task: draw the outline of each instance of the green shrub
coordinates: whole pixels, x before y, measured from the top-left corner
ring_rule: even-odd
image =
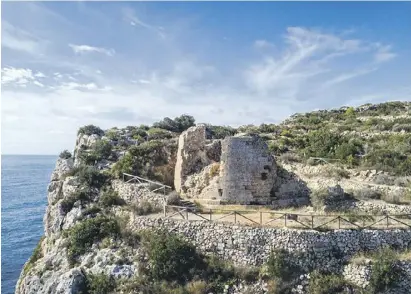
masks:
[[[96,274],[94,275],[90,273],[86,275],[87,293],[90,294],[107,294],[112,293],[112,292],[116,287],[116,282],[114,278],[105,274]]]
[[[120,136],[117,130],[113,129],[111,129],[107,131],[105,135],[107,138],[113,141],[118,141],[120,137]]]
[[[170,205],[178,205],[180,204],[181,198],[179,194],[175,191],[173,191],[167,195],[167,204]]]
[[[41,245],[45,238],[45,236],[42,236],[39,241],[27,263],[24,265],[23,272],[23,276],[25,276],[33,267],[37,260],[41,259],[43,256]]]
[[[282,280],[287,281],[293,278],[298,273],[298,269],[294,263],[293,265],[292,257],[289,252],[283,249],[275,250],[271,252],[267,262],[267,273],[270,278],[278,278]]]
[[[400,267],[396,266],[397,256],[396,252],[388,248],[384,248],[374,254],[374,259],[371,270],[370,281],[368,289],[370,293],[378,293],[383,292],[389,289],[395,285],[399,281],[401,277],[401,272]]]
[[[159,128],[152,128],[147,131],[148,136],[148,140],[156,140],[169,139],[173,136],[172,135],[169,131]]]
[[[327,189],[319,189],[321,190],[316,190],[311,192],[310,195],[310,199],[312,206],[316,209],[321,209],[326,203],[327,198],[329,197],[329,193]]]
[[[120,228],[116,220],[107,218],[102,216],[98,216],[95,218],[87,219],[83,221],[78,223],[73,227],[67,231],[65,233],[68,239],[68,243],[67,252],[69,261],[71,265],[74,265],[78,257],[85,253],[94,243],[99,241],[106,237],[110,237],[115,238],[119,237]]]
[[[82,165],[78,167],[77,167],[70,171],[67,175],[72,176],[77,176],[78,178],[79,183],[83,186],[93,188],[100,188],[104,185],[108,183],[110,179],[109,179],[108,175],[104,174],[94,167]]]
[[[112,175],[117,179],[122,177],[124,173],[133,174],[136,166],[138,165],[137,161],[138,160],[129,153],[126,153],[121,159],[114,164],[111,170]]]
[[[87,216],[91,216],[95,217],[97,214],[101,212],[101,208],[96,205],[93,205],[87,208],[83,211],[81,217],[82,215],[82,219],[83,218]]]
[[[78,135],[81,134],[87,135],[91,135],[95,134],[100,136],[104,135],[104,131],[98,127],[93,125],[88,125],[81,127],[78,131]]]
[[[344,281],[343,277],[341,275],[329,274],[323,274],[318,271],[310,272],[309,289],[309,294],[318,294],[341,293],[347,293],[343,291],[347,288],[348,283]]]
[[[110,142],[105,140],[98,140],[93,146],[92,151],[97,158],[97,160],[100,160],[109,158],[112,152],[112,146]]]
[[[146,215],[161,211],[161,208],[155,206],[151,203],[148,201],[141,201],[140,203],[136,204],[132,204],[131,207],[133,211],[135,214],[140,216],[142,215]]]
[[[353,197],[360,200],[379,199],[381,198],[382,194],[382,193],[377,190],[374,190],[370,188],[361,188],[363,189],[355,190],[353,192]]]
[[[126,204],[124,200],[121,198],[119,196],[117,192],[110,188],[111,189],[104,190],[101,195],[99,201],[103,207],[120,206],[124,205]]]
[[[236,133],[236,129],[233,128],[229,126],[219,126],[207,125],[207,130],[211,138],[209,139],[223,139],[228,136],[232,136]]]
[[[160,141],[154,140],[152,141],[145,142],[137,146],[130,147],[128,151],[112,168],[111,172],[115,178],[121,178],[123,173],[127,173],[155,180],[157,180],[158,175],[155,174],[155,169],[168,164],[170,155],[166,150],[166,144]]]
[[[59,155],[59,158],[64,159],[68,159],[72,157],[72,154],[67,150],[62,151]]]
[[[162,232],[153,234],[146,235],[146,243],[145,248],[148,254],[150,266],[148,268],[148,273],[151,278],[158,281],[164,280],[167,281],[175,281],[183,284],[192,279],[198,272],[207,266],[201,257],[196,251],[196,247],[171,234]]]
[[[91,192],[89,189],[85,188],[80,188],[74,192],[68,197],[67,198],[62,200],[61,204],[61,208],[64,214],[66,214],[70,211],[71,211],[75,203],[75,202],[80,201],[82,205],[83,204],[89,201],[90,201]]]
[[[301,158],[296,154],[290,153],[284,153],[279,156],[280,161],[287,163],[296,162],[301,162]]]
[[[174,120],[167,117],[162,120],[162,121],[154,123],[153,127],[162,129],[174,132],[182,132],[189,128],[190,127],[195,125],[195,120],[192,116],[188,115],[182,115],[179,117],[174,118]]]
[[[355,117],[355,111],[353,107],[349,107],[349,109],[348,107],[344,114],[346,116],[344,117],[351,118]]]

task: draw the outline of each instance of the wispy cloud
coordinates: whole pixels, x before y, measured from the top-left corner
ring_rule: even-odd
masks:
[[[108,56],[112,56],[115,54],[115,50],[113,49],[108,49],[99,47],[95,47],[87,45],[79,45],[69,44],[69,48],[70,46],[74,52],[74,53],[78,54],[82,54],[95,52],[104,54]]]
[[[27,53],[32,54],[39,54],[42,48],[42,44],[40,44],[40,40],[31,34],[11,24],[6,21],[2,21],[2,34],[1,43],[2,47]]]
[[[163,39],[165,39],[166,35],[164,31],[164,28],[160,26],[155,26],[143,21],[138,17],[137,18],[136,14],[133,9],[129,8],[124,8],[123,11],[123,16],[124,20],[130,24],[132,26],[140,26],[154,32]]]
[[[378,43],[377,43],[376,47],[378,48],[377,51],[374,56],[374,61],[377,63],[381,63],[386,62],[396,57],[398,55],[393,52],[392,51],[392,46],[390,45],[385,45],[385,46]]]
[[[347,73],[344,73],[337,76],[331,79],[324,82],[323,84],[323,88],[332,86],[333,85],[347,81],[370,73],[377,70],[377,68],[371,68],[369,69],[362,69]]]

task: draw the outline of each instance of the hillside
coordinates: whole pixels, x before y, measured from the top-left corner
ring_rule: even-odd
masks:
[[[388,102],[382,104],[326,110],[294,115],[282,123],[234,128],[224,126],[196,125],[193,117],[185,115],[173,119],[167,118],[150,126],[141,125],[104,130],[92,125],[80,127],[73,152],[62,151],[48,187],[48,205],[44,221],[45,233],[23,270],[16,287],[16,293],[311,293],[409,293],[411,289],[411,262],[409,252],[411,245],[411,112],[411,102]],[[241,222],[230,216],[219,220],[206,212],[213,210],[220,216],[233,205],[239,210],[250,210],[248,216],[255,224]],[[314,216],[336,215],[350,220],[356,229],[329,224],[316,227]],[[298,227],[297,217],[305,217],[312,221],[310,228]],[[393,216],[388,224],[374,224],[384,215]],[[275,222],[273,212],[284,212],[284,221]],[[262,211],[268,214],[268,225],[263,225]],[[172,211],[166,218],[164,200]],[[249,178],[242,174],[250,171]]]

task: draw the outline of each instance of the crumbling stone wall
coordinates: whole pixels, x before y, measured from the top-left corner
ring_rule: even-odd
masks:
[[[225,203],[240,204],[262,204],[271,205],[275,208],[306,205],[309,203],[309,190],[303,182],[293,178],[288,174],[281,173],[277,166],[274,158],[270,153],[264,140],[257,135],[240,135],[227,137],[222,140],[206,140],[206,126],[200,125],[190,128],[180,136],[175,171],[174,185],[176,190],[181,196],[192,199],[215,200]]]
[[[222,153],[221,162],[222,176],[219,191],[222,200],[231,203],[249,204],[254,202],[261,203],[269,203],[272,189],[275,184],[276,174],[277,169],[274,159],[269,152],[266,144],[260,137],[254,136],[241,136],[237,137],[227,137],[222,142]]]
[[[202,168],[203,168],[210,163],[210,159],[208,159],[206,152],[206,127],[203,125],[199,125],[188,129],[180,135],[178,144],[177,157],[175,169],[174,186],[177,192],[182,192],[182,187],[188,175],[200,172]]]

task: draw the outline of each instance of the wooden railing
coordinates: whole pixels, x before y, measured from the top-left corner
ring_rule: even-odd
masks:
[[[217,222],[222,220],[231,223],[256,226],[273,227],[301,228],[319,230],[354,229],[388,229],[411,228],[411,214],[391,215],[366,215],[357,214],[348,215],[344,214],[338,215],[326,214],[322,215],[308,214],[302,214],[289,212],[267,211],[249,210],[245,211],[213,209],[197,209],[188,207],[165,205],[164,210],[164,217],[191,220],[213,221]]]

